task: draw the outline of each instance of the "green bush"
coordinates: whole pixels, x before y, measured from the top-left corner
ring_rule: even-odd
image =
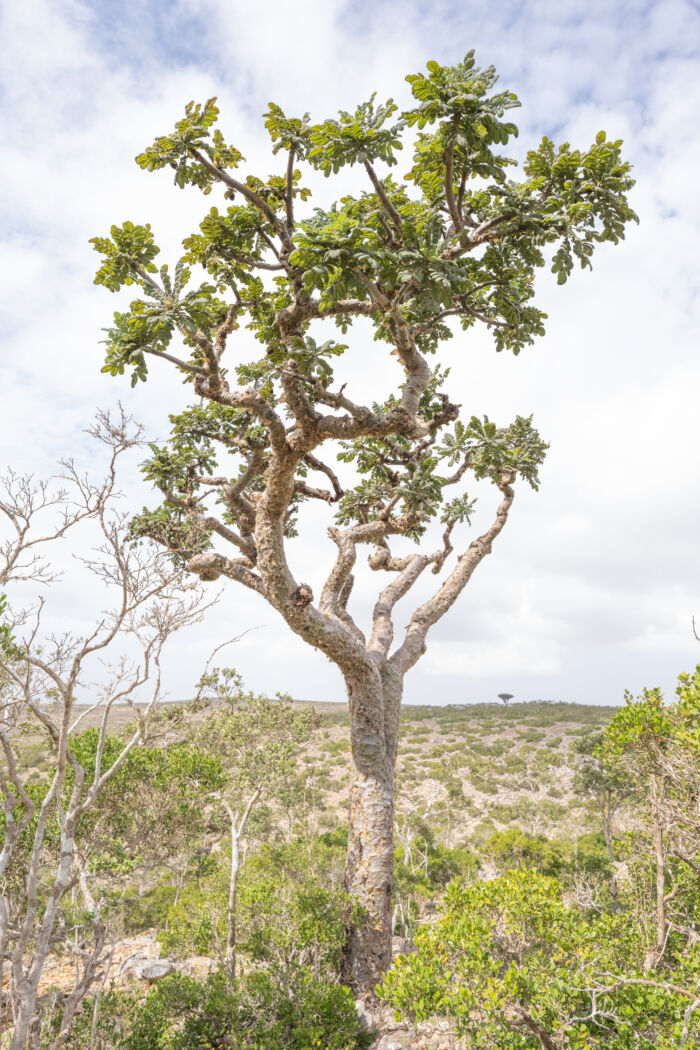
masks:
[[[352,909],[351,899],[341,889],[348,830],[341,828],[307,841],[297,839],[288,844],[266,844],[243,865],[239,878],[237,930],[239,951],[257,962],[276,956],[293,966],[298,959],[319,972],[337,970],[338,957]],[[165,953],[180,957],[195,954],[214,955],[226,939],[228,872],[223,864],[207,875],[186,884],[177,903],[168,913],[168,929],[160,931],[158,938]]]
[[[561,767],[564,763],[564,759],[562,755],[543,748],[536,751],[532,757],[532,768],[538,772],[543,772],[551,768],[556,768]]]
[[[608,877],[612,874],[604,836],[602,832],[590,832],[579,836],[571,846],[572,854],[572,865],[575,869],[603,875]]]
[[[558,875],[567,864],[566,848],[563,844],[547,840],[542,835],[532,836],[518,829],[510,829],[493,834],[487,841],[485,847],[487,852],[504,872],[511,869],[519,869],[534,870],[544,875],[553,876]]]
[[[477,824],[473,829],[470,836],[469,845],[472,848],[478,853],[482,852],[485,845],[488,840],[496,831],[496,827],[493,821],[489,816]]]
[[[527,770],[527,763],[522,757],[516,756],[507,756],[503,763],[503,768],[505,772],[510,774],[517,773],[525,773]]]
[[[491,744],[483,742],[476,742],[471,745],[471,751],[481,756],[495,757],[499,757],[505,754],[512,746],[512,741],[498,741]]]
[[[519,739],[523,740],[529,743],[538,743],[544,739],[546,734],[534,729],[527,729],[519,731]]]
[[[642,945],[626,914],[591,914],[564,901],[560,884],[533,872],[511,872],[499,879],[467,885],[454,882],[448,889],[442,913],[434,924],[421,927],[416,934],[417,953],[399,957],[378,991],[400,1015],[418,1021],[447,1016],[451,1028],[474,1050],[542,1050],[543,1046],[582,1050],[665,1050],[684,1045],[687,1050],[698,1045],[698,1026],[693,1019],[685,1038],[681,1038],[688,998],[674,990],[676,985],[690,987],[697,982],[700,953],[697,945],[677,962],[677,972],[664,990],[650,982],[642,967]]]
[[[122,918],[125,934],[129,936],[151,928],[160,928],[164,926],[169,912],[175,903],[176,890],[174,886],[162,882],[140,895],[134,887],[130,887],[121,897],[119,905],[122,914]]]
[[[547,799],[543,799],[537,805],[538,812],[547,820],[554,824],[562,821],[567,816],[568,808],[560,803]]]
[[[350,753],[349,741],[346,737],[340,739],[327,741],[320,745],[320,750],[329,755],[345,755]]]
[[[507,824],[517,819],[519,815],[518,808],[515,804],[501,803],[497,803],[489,808],[489,814],[492,819],[502,824]]]
[[[235,983],[228,982],[222,972],[213,973],[203,984],[176,973],[160,981],[148,995],[136,1012],[130,1032],[115,1046],[120,1050],[201,1050],[220,1047],[235,1050],[319,1050],[355,1050],[368,1045],[369,1040],[360,1028],[351,992],[342,986],[314,978],[305,968],[299,968],[292,987],[283,987],[269,972],[253,971]]]

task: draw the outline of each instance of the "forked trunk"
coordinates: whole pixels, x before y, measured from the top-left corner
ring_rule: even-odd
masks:
[[[381,680],[381,674],[346,681],[350,705],[351,747],[353,777],[350,794],[348,851],[346,865],[346,888],[365,912],[365,920],[351,928],[344,956],[344,978],[357,995],[370,995],[391,962],[392,929],[394,782],[400,691]]]

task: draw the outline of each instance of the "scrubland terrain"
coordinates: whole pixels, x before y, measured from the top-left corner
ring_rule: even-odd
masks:
[[[532,834],[557,834],[572,838],[591,827],[591,813],[585,802],[573,791],[573,776],[581,759],[572,748],[581,738],[610,721],[615,709],[578,705],[533,703],[509,706],[481,705],[438,707],[406,707],[403,712],[397,771],[399,788],[397,809],[400,814],[418,813],[430,819],[437,833],[451,846],[471,840],[481,843],[489,831],[515,825]],[[343,715],[333,713],[324,719],[339,723],[321,730],[308,751],[317,762],[318,789],[327,793],[319,820],[323,824],[341,815],[347,781],[348,733]]]
[[[76,1050],[381,1050],[537,1050],[697,1048],[700,1036],[694,1003],[698,944],[697,701],[700,679],[667,710],[653,690],[622,708],[553,703],[410,706],[402,710],[394,828],[393,965],[381,981],[371,1014],[346,984],[342,958],[349,925],[366,921],[344,884],[350,773],[349,717],[341,704],[305,704],[246,693],[235,671],[216,671],[206,679],[207,697],[193,703],[164,705],[156,712],[115,706],[104,745],[99,744],[100,711],[76,708],[72,753],[87,772],[118,761],[138,719],[145,736],[78,826],[71,887],[62,904],[59,932],[38,984],[36,1048]],[[19,917],[32,856],[39,856],[38,893],[49,900],[53,867],[60,857],[59,838],[49,823],[39,855],[31,845],[32,828],[19,837],[3,891]],[[32,798],[45,798],[55,767],[55,753],[34,720],[19,727],[17,771]],[[5,1008],[0,1046],[10,1046],[13,1017]],[[17,977],[6,963],[2,987],[10,991]],[[79,1008],[65,1020],[82,981]]]
[[[575,747],[583,739],[610,722],[616,708],[578,704],[535,702],[508,705],[487,704],[403,707],[397,773],[397,817],[423,821],[435,837],[449,847],[471,843],[480,849],[493,832],[516,827],[533,836],[544,836],[575,842],[577,836],[599,829],[594,807],[574,789],[574,776],[582,761]],[[312,705],[322,719],[299,758],[299,774],[308,783],[306,820],[316,832],[332,831],[345,824],[350,772],[348,715],[344,704],[320,703]],[[28,732],[22,750],[22,763],[31,780],[40,781],[51,767],[45,739]],[[111,732],[122,733],[135,721],[132,707],[114,707],[110,720]],[[86,729],[99,724],[100,709],[86,714],[81,724]],[[178,728],[164,734],[165,745],[179,738]],[[618,818],[625,827],[632,815],[626,811]],[[174,715],[180,705],[172,704],[163,708]],[[196,712],[192,717],[201,721],[205,714]]]

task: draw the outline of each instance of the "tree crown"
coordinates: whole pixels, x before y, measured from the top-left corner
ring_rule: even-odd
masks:
[[[222,191],[224,206],[214,206],[188,238],[173,270],[155,264],[159,253],[150,225],[124,224],[92,242],[103,258],[95,280],[113,291],[136,285],[141,293],[107,330],[105,372],[131,375],[133,384],[147,379],[149,358],[163,358],[179,369],[201,400],[172,419],[172,440],[153,449],[144,473],[164,495],[163,506],[136,519],[135,534],[156,537],[206,579],[229,574],[282,607],[301,593],[286,569],[281,542],[294,534],[298,505],[312,498],[334,506],[337,544],[376,543],[373,568],[400,569],[386,543],[393,534],[418,539],[433,518],[445,527],[443,548],[426,561],[437,573],[452,550],[451,530],[471,517],[474,501],[461,485],[466,475],[492,481],[507,497],[517,474],[535,488],[547,446],[526,415],[502,427],[485,417],[463,416],[446,391],[448,369],[427,363],[457,322],[465,332],[480,323],[492,333],[496,349],[518,353],[544,331],[545,314],[534,302],[534,274],[549,261],[559,283],[565,283],[576,263],[589,268],[596,244],[622,239],[626,222],[637,219],[626,198],[633,183],[618,141],[601,132],[585,152],[545,138],[526,158],[519,181],[514,175],[516,161],[502,151],[518,131],[506,115],[520,104],[514,93],[497,90],[494,68],[479,69],[471,52],[452,68],[429,61],[426,73],[408,76],[415,104],[401,113],[392,99],[381,105],[374,95],[353,112],[312,124],[309,115],[291,118],[272,102],[264,118],[274,154],[286,154],[286,165],[273,175],[238,174],[245,158],[218,130],[216,99],[189,105],[172,133],[158,138],[136,160],[147,171],[171,168],[178,186]],[[370,324],[376,343],[389,345],[400,367],[395,394],[366,404],[347,395],[341,372],[348,344],[311,333],[313,324],[330,319],[345,337],[358,318]],[[329,209],[311,208],[302,173],[305,166],[331,177],[348,167],[360,167],[367,186],[343,195]],[[340,564],[329,585],[327,610],[342,621],[350,577]],[[228,338],[244,325],[264,347],[260,355],[231,354]],[[377,163],[393,169],[405,140],[412,141],[412,165],[403,178],[377,173]],[[239,559],[205,556],[216,536],[238,548]],[[314,452],[329,442],[343,467],[336,469]],[[177,335],[186,349],[177,356],[170,348]],[[273,581],[269,565],[285,566]],[[312,601],[304,592],[297,607]]]

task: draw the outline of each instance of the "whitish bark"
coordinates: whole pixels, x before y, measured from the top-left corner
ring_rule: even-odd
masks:
[[[366,914],[364,920],[352,928],[344,956],[344,977],[358,994],[371,993],[380,976],[390,966],[392,930],[391,908],[394,872],[393,862],[394,778],[401,682],[383,679],[377,668],[373,673],[350,676],[346,682],[350,707],[351,747],[353,774],[350,796],[348,851],[346,865],[346,887]]]
[[[240,819],[225,799],[221,798],[222,803],[229,819],[231,835],[231,854],[229,880],[229,889],[227,907],[227,937],[224,961],[224,965],[227,973],[231,979],[235,979],[236,973],[236,955],[237,935],[236,920],[238,880],[241,866],[240,843],[250,816],[255,805],[261,795],[261,789],[257,788],[250,798]]]
[[[42,600],[31,615],[16,613],[14,623],[20,636],[16,656],[0,664],[0,741],[5,767],[0,774],[0,790],[3,796],[7,835],[0,851],[0,878],[14,859],[21,890],[12,897],[5,884],[0,889],[0,961],[10,964],[11,978],[5,994],[13,1011],[14,1029],[8,1048],[18,1050],[38,1046],[42,1019],[37,992],[48,957],[62,937],[61,911],[67,894],[78,881],[90,911],[99,911],[87,884],[82,857],[76,852],[76,833],[80,833],[81,817],[96,805],[99,795],[141,740],[146,716],[160,696],[160,654],[167,638],[185,624],[197,621],[206,606],[200,591],[181,587],[176,570],[159,555],[129,548],[127,524],[110,508],[116,481],[116,458],[138,440],[127,435],[128,420],[123,416],[115,423],[103,415],[93,433],[113,449],[106,481],[96,486],[69,467],[64,480],[70,486],[49,499],[46,488],[14,477],[4,484],[7,497],[1,506],[7,518],[24,522],[16,541],[0,544],[0,578],[5,586],[26,580],[45,581],[52,576],[49,563],[34,560],[34,546],[62,537],[72,525],[91,518],[103,535],[100,557],[86,563],[103,586],[114,590],[115,606],[103,614],[91,634],[84,636],[41,637]],[[97,687],[99,699],[90,710],[101,708],[102,718],[98,734],[94,767],[88,776],[72,752],[71,739],[83,716],[74,717],[74,704],[94,660],[112,654],[112,673]],[[33,803],[26,791],[24,774],[17,761],[16,747],[24,719],[31,718],[51,737],[53,759],[50,783],[41,803]],[[48,1050],[63,1046],[80,1001],[90,992],[104,958],[105,929],[94,923],[91,948],[79,954],[75,986],[63,1002],[61,1025]],[[102,769],[110,712],[114,704],[126,700],[150,679],[154,689],[138,727],[109,768]],[[35,514],[46,507],[65,508],[61,525],[47,535],[36,529]],[[13,856],[20,835],[35,820],[27,859]],[[58,856],[53,858],[45,833],[54,824],[61,836]],[[57,694],[58,714],[43,703],[49,686]],[[142,659],[131,666],[134,641],[141,646]],[[114,648],[127,636],[129,659]]]
[[[663,956],[666,939],[666,893],[665,888],[666,866],[666,852],[663,831],[663,816],[662,816],[664,788],[662,777],[654,776],[652,780],[652,804],[653,838],[656,872],[655,884],[656,892],[656,942],[653,949],[648,952],[645,961],[645,969],[649,970],[654,969],[658,966]]]

